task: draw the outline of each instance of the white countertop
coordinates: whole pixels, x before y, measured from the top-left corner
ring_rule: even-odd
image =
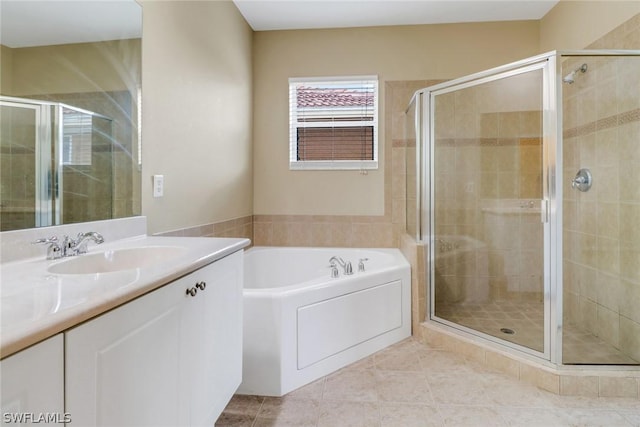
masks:
[[[168,262],[162,262],[148,267],[106,273],[84,274],[53,274],[47,271],[51,264],[59,263],[71,258],[53,261],[45,260],[44,256],[0,264],[0,354],[3,358],[151,291],[243,248],[251,244],[248,239],[226,238],[167,237],[140,236],[95,246],[91,244],[88,255],[111,250],[149,246],[176,246],[185,248],[185,252]]]

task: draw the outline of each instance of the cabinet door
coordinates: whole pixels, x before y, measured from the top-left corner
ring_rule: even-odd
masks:
[[[192,274],[194,281],[206,281],[206,289],[200,292],[185,305],[184,326],[196,341],[194,345],[195,350],[190,355],[190,365],[194,370],[191,394],[191,426],[212,426],[239,386],[242,374],[242,302],[243,256],[241,251],[224,258]],[[183,347],[190,348],[191,344]]]
[[[47,422],[61,423],[65,421],[64,406],[63,343],[62,333],[2,360],[0,366],[2,425],[35,425]],[[41,416],[50,417],[45,420],[37,421]]]
[[[65,361],[66,395],[67,412],[71,414],[73,426],[167,426],[188,425],[188,404],[180,389],[181,368],[179,343],[182,308],[185,301],[185,289],[178,283],[166,286],[113,310],[67,332]]]

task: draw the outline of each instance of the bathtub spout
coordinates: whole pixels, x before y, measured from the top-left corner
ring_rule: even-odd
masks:
[[[334,256],[329,260],[330,264],[333,263],[338,263],[343,269],[344,275],[351,275],[353,274],[353,270],[351,262],[346,262],[340,257]]]

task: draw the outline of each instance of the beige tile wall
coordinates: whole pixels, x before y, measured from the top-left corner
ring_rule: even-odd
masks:
[[[606,59],[582,57],[568,60],[563,64],[563,73],[570,71],[587,62],[587,72],[576,75],[574,84],[564,86],[563,122],[564,142],[563,162],[564,170],[564,264],[564,321],[579,325],[636,360],[640,360],[640,241],[640,143],[640,58],[636,57]],[[594,49],[640,49],[640,13],[589,46]],[[589,168],[593,175],[593,187],[584,193],[571,189],[570,183],[579,168]]]
[[[246,216],[230,220],[191,227],[155,234],[161,236],[196,237],[228,237],[253,239],[253,216]]]
[[[580,325],[635,359],[640,360],[640,266],[640,168],[640,57],[601,59],[583,58],[567,61],[564,71],[585,62],[589,67],[587,73],[577,75],[574,85],[565,85],[564,122],[564,184],[564,248],[565,320]],[[571,188],[571,180],[579,168],[588,168],[593,176],[593,187],[587,192],[580,192]]]
[[[427,269],[425,253],[427,246],[420,244],[416,244],[415,238],[408,234],[403,234],[400,240],[400,250],[411,265],[411,296],[412,318],[412,331],[417,334],[420,330],[420,324],[426,319],[427,309]]]

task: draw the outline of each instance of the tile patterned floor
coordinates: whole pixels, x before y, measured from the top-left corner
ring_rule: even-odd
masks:
[[[539,302],[515,301],[497,301],[481,304],[451,304],[438,307],[437,315],[442,318],[478,331],[540,351],[543,349],[543,325],[544,319],[543,304]],[[565,324],[564,332],[563,351],[564,364],[637,364],[637,361],[627,356],[605,341],[573,324]],[[501,332],[500,328],[508,328],[514,330],[516,334],[510,335]]]
[[[639,399],[570,397],[558,396],[490,370],[459,355],[426,346],[410,338],[280,398],[235,395],[215,425],[220,427],[227,426],[259,427],[264,426],[364,427],[463,426],[538,426],[542,427],[561,426],[631,426],[640,427],[640,403]]]

